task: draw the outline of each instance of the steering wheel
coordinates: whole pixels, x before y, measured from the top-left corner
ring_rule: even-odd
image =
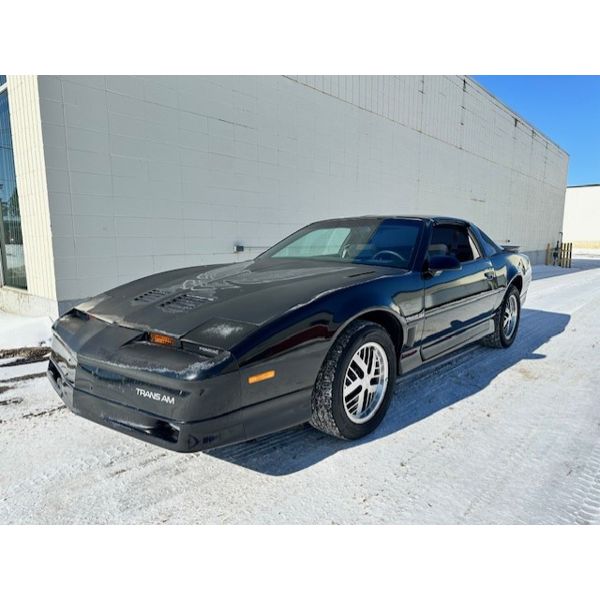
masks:
[[[404,257],[397,253],[393,251],[389,250],[382,250],[380,251],[379,251],[373,255],[372,260],[377,260],[380,255],[391,255],[395,258],[402,260],[400,261],[405,261]]]
[[[341,258],[347,258],[348,256],[348,252],[351,246],[351,243],[345,243],[340,250],[340,254],[339,252]]]

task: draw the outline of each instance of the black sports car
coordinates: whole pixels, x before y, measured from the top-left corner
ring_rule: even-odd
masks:
[[[253,260],[232,264],[185,268],[154,275],[123,285],[79,305],[56,321],[48,377],[70,410],[91,420],[173,450],[189,452],[245,440],[306,422],[325,432],[348,440],[369,434],[381,422],[390,402],[396,376],[475,340],[500,348],[512,345],[518,329],[521,306],[532,278],[528,256],[500,247],[474,225],[456,218],[412,217],[363,217],[321,221],[303,228]]]

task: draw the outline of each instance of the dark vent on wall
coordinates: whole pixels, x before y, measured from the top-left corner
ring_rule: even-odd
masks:
[[[201,297],[188,294],[182,294],[180,295],[160,303],[159,307],[166,312],[171,312],[176,313],[190,311],[211,300],[209,298]]]
[[[137,296],[133,298],[133,302],[150,303],[156,301],[168,294],[169,292],[158,289],[152,289]]]

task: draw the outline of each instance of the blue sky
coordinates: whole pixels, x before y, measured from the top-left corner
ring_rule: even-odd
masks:
[[[475,80],[568,152],[570,156],[568,179],[568,185],[577,185],[589,183],[600,183],[600,76],[474,76]]]

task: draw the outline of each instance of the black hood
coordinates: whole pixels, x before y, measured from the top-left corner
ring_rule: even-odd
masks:
[[[101,319],[134,329],[160,331],[179,337],[202,325],[206,325],[214,332],[223,334],[229,322],[229,343],[236,337],[230,328],[239,322],[239,333],[245,335],[258,326],[287,312],[297,306],[305,304],[325,293],[352,285],[389,273],[390,268],[312,260],[276,259],[259,259],[247,262],[180,269],[150,276],[118,287],[81,304],[77,308]]]

